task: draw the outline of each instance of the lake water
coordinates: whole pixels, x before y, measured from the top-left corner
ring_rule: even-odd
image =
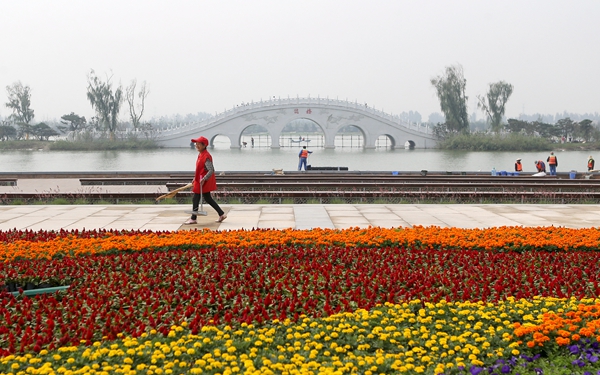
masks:
[[[490,171],[494,166],[497,170],[513,171],[516,158],[521,157],[525,172],[535,172],[534,161],[540,159],[545,161],[550,153],[544,152],[476,152],[427,149],[408,150],[401,148],[393,150],[389,148],[363,149],[346,140],[344,146],[337,144],[337,149],[325,149],[309,144],[308,149],[313,151],[308,160],[308,164],[317,167],[346,167],[350,170],[371,171],[419,171],[424,169],[431,171]],[[194,169],[197,152],[192,148],[166,149],[131,151],[52,151],[34,150],[0,151],[0,172],[60,172],[79,171],[83,172],[106,171],[190,171]],[[264,139],[255,138],[255,147],[251,147],[249,136],[247,148],[231,149],[228,142],[215,142],[215,147],[209,150],[213,156],[216,171],[270,171],[275,168],[289,171],[297,170],[299,145],[283,142],[286,147],[275,149],[268,147]],[[586,171],[588,156],[595,153],[588,151],[561,151],[559,145],[555,153],[559,160],[558,172],[567,172],[571,170]]]

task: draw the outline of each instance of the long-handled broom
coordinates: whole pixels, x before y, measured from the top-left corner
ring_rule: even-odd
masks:
[[[176,189],[166,194],[160,196],[156,198],[156,202],[157,202],[163,199],[170,198],[174,197],[177,193],[190,188],[194,185],[191,183],[188,184],[182,187]]]

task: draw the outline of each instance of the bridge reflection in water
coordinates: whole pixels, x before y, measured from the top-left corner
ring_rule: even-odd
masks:
[[[303,146],[315,148],[325,148],[325,142],[323,134],[319,133],[303,133],[299,136],[298,133],[285,134],[280,136],[279,143],[281,147],[301,148]],[[349,134],[337,134],[334,141],[336,148],[364,148],[364,139],[360,133],[351,133]],[[257,134],[243,134],[241,140],[243,147],[270,148],[272,143],[270,135],[263,133]],[[230,148],[231,144],[228,138],[223,136],[218,136],[214,139],[213,143],[216,148]],[[375,148],[392,148],[392,142],[387,136],[380,136],[376,141]],[[252,137],[254,140],[254,146],[252,146]],[[303,141],[299,141],[299,137],[303,139]]]

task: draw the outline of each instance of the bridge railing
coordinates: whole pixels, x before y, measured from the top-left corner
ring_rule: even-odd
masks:
[[[310,105],[329,106],[335,108],[355,109],[369,113],[397,126],[427,134],[433,134],[433,129],[426,125],[414,124],[404,120],[400,116],[390,114],[367,105],[345,100],[326,98],[297,97],[295,98],[274,98],[267,100],[262,100],[255,102],[242,103],[206,119],[192,123],[176,124],[157,129],[158,133],[158,137],[178,134],[184,132],[194,129],[200,129],[214,125],[223,120],[235,117],[246,112],[250,112],[255,110],[277,106],[302,105]]]

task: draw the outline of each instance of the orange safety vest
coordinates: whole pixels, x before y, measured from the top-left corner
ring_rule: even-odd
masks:
[[[301,153],[300,157],[305,158],[309,157],[308,156],[308,150],[304,149],[301,152]]]
[[[555,165],[556,163],[556,156],[549,156],[548,160],[548,164],[551,165]]]
[[[522,171],[522,164],[518,162],[516,163],[515,164],[515,171]]]
[[[589,159],[588,162],[588,168],[591,169],[594,167],[594,159]]]

